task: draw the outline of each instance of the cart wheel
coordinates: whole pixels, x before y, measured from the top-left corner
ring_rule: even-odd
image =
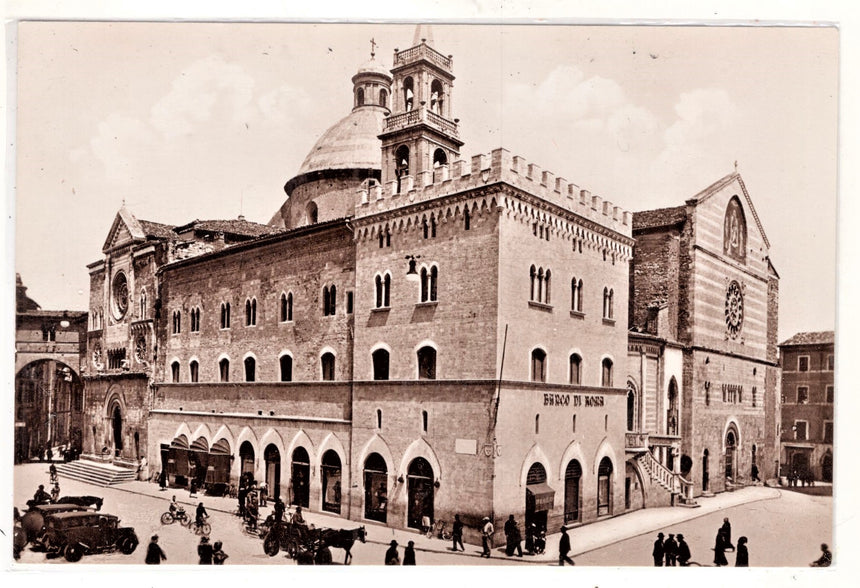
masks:
[[[298,553],[295,558],[297,565],[314,565],[314,557],[312,552],[306,550]]]
[[[164,512],[161,516],[160,520],[162,524],[166,525],[168,524],[172,524],[175,520],[173,516],[168,512]]]
[[[121,552],[126,555],[129,555],[134,552],[139,543],[137,537],[133,535],[122,538],[119,544],[119,548]]]
[[[66,560],[70,562],[75,562],[79,561],[82,557],[84,552],[83,546],[78,543],[72,543],[67,545],[64,551],[64,555]]]
[[[318,565],[332,565],[332,553],[328,547],[323,547],[317,551],[315,558],[315,563]]]
[[[271,533],[265,537],[263,544],[264,551],[268,556],[273,557],[278,554],[280,548],[278,539],[276,535]]]

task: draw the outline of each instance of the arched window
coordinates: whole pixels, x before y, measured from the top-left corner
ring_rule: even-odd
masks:
[[[402,179],[409,175],[409,157],[410,155],[408,146],[402,145],[397,150],[395,156],[395,174],[397,182],[397,193],[401,193]]]
[[[530,268],[530,300],[536,301],[536,292],[537,292],[536,288],[537,274],[536,268],[533,264]]]
[[[470,230],[471,218],[470,212],[468,208],[466,208],[465,207],[463,216],[464,220],[464,230]]]
[[[195,383],[199,382],[199,364],[197,360],[192,360],[189,365],[190,382]]]
[[[375,277],[375,307],[379,308],[383,307],[383,287],[382,278],[378,273]]]
[[[377,408],[376,413],[376,425],[378,429],[382,429],[382,410]]]
[[[223,357],[219,362],[219,373],[221,382],[229,382],[229,378],[230,364],[229,359]]]
[[[445,151],[441,148],[434,151],[433,159],[433,163],[434,167],[442,166],[443,165],[447,165],[448,161],[447,155]]]
[[[422,267],[420,274],[420,278],[421,302],[432,302],[437,301],[437,291],[438,269],[435,265],[428,268]]]
[[[256,374],[256,361],[254,357],[249,357],[244,359],[245,381],[248,382],[254,382]]]
[[[551,304],[551,272],[548,268],[545,273],[544,282],[544,298],[543,302],[546,304]]]
[[[221,303],[221,314],[220,329],[226,329],[230,328],[230,303]]]
[[[604,387],[612,387],[612,372],[613,362],[608,358],[604,358],[602,362],[602,378],[601,385]]]
[[[293,358],[289,355],[285,354],[279,358],[280,370],[280,381],[285,382],[289,382],[293,380],[292,370]]]
[[[605,287],[603,291],[603,318],[605,319],[610,318],[610,298],[609,289]]]
[[[601,461],[598,468],[598,491],[597,495],[598,501],[598,516],[608,515],[611,514],[611,490],[612,486],[611,481],[613,470],[613,466],[611,461],[608,457],[604,457]]]
[[[308,224],[316,224],[318,221],[318,208],[315,202],[308,202],[306,209],[307,220]]]
[[[246,326],[256,326],[256,298],[246,300],[245,306],[246,320]]]
[[[531,380],[537,382],[546,382],[546,354],[542,349],[536,348],[531,352],[532,368]]]
[[[364,96],[364,92],[363,88],[358,88],[356,91],[356,106],[363,106],[364,104],[365,97]]]
[[[280,318],[281,322],[289,322],[293,320],[293,296],[291,291],[288,295],[282,293],[280,301]]]
[[[414,105],[413,78],[409,77],[406,77],[403,82],[404,111],[409,111],[413,109]]]
[[[666,435],[678,435],[679,406],[678,389],[677,383],[674,377],[672,377],[669,383],[667,394],[668,405],[666,411]]]
[[[429,416],[427,411],[423,409],[422,414],[422,432],[426,434],[428,432],[429,420]]]
[[[390,295],[391,275],[387,271],[384,276],[377,274],[375,280],[376,308],[386,308],[390,306]]]
[[[333,381],[335,378],[335,356],[331,352],[327,352],[322,355],[321,360],[322,379],[325,381]]]
[[[426,346],[419,349],[417,353],[418,367],[418,379],[436,379],[436,350],[432,347]]]
[[[430,110],[436,114],[443,116],[443,109],[444,99],[443,86],[439,80],[434,80],[431,84],[431,89]]]
[[[171,365],[171,369],[172,381],[173,383],[179,382],[180,372],[180,365],[178,361],[174,361]]]
[[[539,267],[537,273],[537,291],[536,302],[542,302],[544,296],[543,292],[544,292],[543,286],[544,282],[544,271],[542,267]]]
[[[723,246],[724,250],[724,254],[742,263],[746,263],[746,250],[747,234],[745,217],[742,205],[738,196],[734,196],[729,200],[724,218],[724,241]]]
[[[381,89],[379,93],[379,103],[381,107],[387,108],[387,102],[388,94],[386,90],[385,89]]]
[[[628,381],[627,386],[627,420],[626,418],[627,431],[634,431],[638,429],[635,428],[635,418],[636,396],[634,384],[630,381]]]
[[[389,380],[389,358],[390,360],[389,352],[385,349],[377,349],[372,353],[373,373],[373,380]]]
[[[172,334],[179,334],[181,331],[181,310],[175,310],[172,316],[173,320],[172,325]]]
[[[145,289],[142,289],[140,293],[139,308],[139,315],[141,319],[147,319],[147,293]]]
[[[334,285],[323,287],[323,312],[324,316],[334,316],[336,313],[336,286]]]
[[[540,430],[540,415],[538,414],[536,415],[535,416],[535,423],[534,430],[536,435],[539,434]]]
[[[581,384],[581,378],[582,358],[577,354],[575,353],[570,355],[569,360],[569,376],[570,384],[575,384],[573,385]]]

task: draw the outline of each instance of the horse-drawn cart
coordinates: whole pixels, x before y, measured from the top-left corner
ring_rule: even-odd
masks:
[[[330,547],[334,547],[344,549],[346,553],[344,564],[348,565],[352,557],[350,550],[356,539],[365,542],[366,533],[364,526],[351,530],[339,530],[327,528],[315,528],[311,525],[282,522],[272,524],[264,534],[263,548],[265,553],[271,557],[275,556],[282,549],[299,564],[308,564],[327,565],[332,563],[332,555]]]

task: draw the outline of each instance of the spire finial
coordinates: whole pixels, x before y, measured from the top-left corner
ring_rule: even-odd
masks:
[[[434,44],[432,30],[429,24],[416,24],[415,34],[413,40],[413,46],[416,46],[422,43],[432,46]]]
[[[371,59],[373,60],[375,57],[375,48],[377,45],[374,38],[371,38],[370,42],[371,46]]]
[[[738,162],[736,159],[734,162],[734,170],[736,174],[738,170]]]

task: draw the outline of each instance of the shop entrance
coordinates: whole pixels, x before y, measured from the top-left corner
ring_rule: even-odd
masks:
[[[733,483],[735,472],[735,459],[737,438],[733,430],[729,430],[726,435],[725,444],[725,481],[728,483]]]
[[[253,478],[255,458],[255,452],[252,444],[248,441],[244,441],[241,445],[239,450],[240,458],[240,478],[248,472]]]
[[[832,482],[833,458],[832,454],[828,451],[822,456],[821,469],[821,477],[824,482]]]
[[[292,457],[292,500],[291,504],[305,508],[309,507],[309,489],[310,469],[309,456],[307,450],[302,447],[297,447],[294,451]]]
[[[387,488],[387,467],[384,459],[379,453],[371,453],[364,463],[364,480],[365,502],[364,516],[368,519],[384,523],[387,519],[387,507],[388,503]]]
[[[268,495],[275,500],[280,497],[281,461],[280,453],[277,447],[273,444],[269,444],[264,451],[264,457],[266,465],[265,482],[268,487]]]
[[[324,511],[340,514],[341,510],[342,487],[341,486],[341,461],[335,450],[327,450],[323,456],[322,461],[322,485],[323,503],[322,507]]]
[[[118,403],[113,407],[112,416],[112,428],[114,447],[114,455],[118,457],[123,449],[123,445],[122,426],[123,422],[121,409]]]
[[[423,527],[422,521],[432,524],[434,516],[434,476],[432,468],[426,459],[419,457],[410,462],[407,472],[408,496],[408,518],[407,523],[408,527],[419,529]]]
[[[554,490],[546,484],[547,477],[545,469],[542,464],[536,462],[530,468],[527,474],[525,503],[525,528],[529,528],[533,523],[538,530],[547,531],[547,517],[554,504]]]

